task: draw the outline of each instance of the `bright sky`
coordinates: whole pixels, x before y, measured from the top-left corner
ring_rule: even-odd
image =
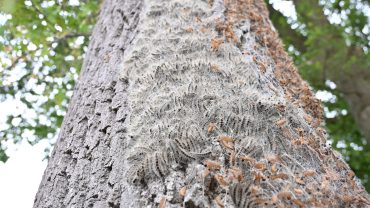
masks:
[[[42,175],[47,163],[43,158],[45,157],[44,150],[49,144],[48,140],[44,140],[33,146],[24,141],[19,145],[9,145],[7,153],[9,157],[8,161],[6,163],[0,162],[0,207],[5,208],[25,208],[33,206],[34,197],[37,191]]]

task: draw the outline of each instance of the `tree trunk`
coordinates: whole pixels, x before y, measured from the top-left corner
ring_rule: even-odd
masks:
[[[369,206],[369,197],[354,174],[337,153],[327,146],[325,130],[320,127],[321,107],[306,84],[300,78],[271,26],[263,0],[216,0],[207,2],[199,0],[144,1],[132,0],[106,0],[93,34],[83,68],[57,142],[35,199],[34,207],[220,207],[275,206],[281,205],[296,206]]]
[[[345,73],[343,77],[336,80],[333,79],[338,86],[338,90],[339,90],[343,93],[346,100],[349,105],[349,107],[354,118],[364,136],[370,144],[370,127],[369,129],[370,119],[370,76],[363,73],[355,71],[351,73]]]

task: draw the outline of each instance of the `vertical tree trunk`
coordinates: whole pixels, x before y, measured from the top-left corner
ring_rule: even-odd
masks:
[[[216,0],[212,1],[190,0],[153,1],[123,0],[106,0],[93,34],[82,72],[61,131],[36,197],[34,207],[212,207],[232,207],[293,205],[301,207],[308,206],[369,206],[369,196],[346,164],[326,143],[325,131],[320,127],[321,109],[306,83],[301,80],[270,24],[263,0]]]

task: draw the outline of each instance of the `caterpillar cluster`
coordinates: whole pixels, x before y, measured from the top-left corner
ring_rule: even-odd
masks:
[[[249,183],[243,182],[240,183],[236,183],[231,185],[229,190],[231,198],[234,203],[235,207],[240,208],[244,208],[255,207],[260,205],[259,200],[263,195],[263,193],[253,193],[257,191],[258,190],[253,190],[254,187]]]
[[[164,130],[164,134],[158,133],[156,134],[150,129],[150,139],[146,139],[142,138],[140,143],[133,147],[133,154],[127,157],[130,167],[126,177],[131,184],[142,184],[153,178],[162,178],[168,174],[171,167],[175,165],[185,166],[193,161],[200,161],[211,156],[211,151],[204,151],[205,147],[209,144],[211,138],[217,135],[226,134],[231,134],[237,136],[234,138],[251,137],[260,137],[262,132],[268,133],[274,131],[274,120],[282,113],[276,109],[277,103],[256,94],[251,90],[247,97],[241,98],[232,98],[226,108],[219,102],[218,97],[211,94],[202,95],[196,84],[190,83],[186,91],[179,95],[172,94],[172,99],[155,108],[151,107],[147,109],[146,116],[153,117],[166,121],[172,121],[173,124],[165,122],[165,127],[159,128],[159,131]],[[189,109],[200,118],[191,124],[180,119],[181,115],[183,109]],[[212,131],[208,131],[210,123],[214,123],[217,127]],[[262,149],[256,147],[255,151],[259,149],[262,154]],[[263,141],[269,141],[269,138],[264,138]],[[250,147],[250,144],[244,144],[245,147]],[[272,149],[272,143],[269,147]]]
[[[123,76],[129,80],[128,98],[129,114],[127,133],[131,137],[124,141],[134,154],[127,155],[124,162],[130,167],[126,174],[128,182],[132,184],[146,184],[148,189],[137,189],[148,195],[158,195],[160,185],[174,185],[173,189],[160,193],[171,199],[170,204],[179,205],[180,201],[184,206],[215,205],[214,200],[221,207],[228,207],[232,203],[235,207],[278,206],[302,206],[326,207],[330,205],[346,206],[362,204],[355,201],[363,199],[340,196],[344,192],[358,195],[353,179],[354,174],[348,168],[325,144],[327,137],[324,130],[319,128],[321,111],[317,111],[318,103],[307,86],[303,84],[280,46],[276,45],[266,35],[271,24],[259,13],[261,1],[210,1],[213,6],[209,8],[204,5],[205,1],[174,0],[169,2],[155,1],[147,1],[148,17],[143,16],[143,27],[139,28],[131,49],[125,51],[124,71]],[[162,179],[167,183],[148,183],[150,179],[157,180]],[[181,187],[181,195],[177,196],[174,189]],[[149,199],[143,206],[153,204],[153,199]],[[256,28],[257,24],[266,25],[263,29]],[[198,197],[203,193],[204,198]],[[271,48],[259,47],[263,45]],[[171,20],[165,18],[166,14]]]
[[[155,178],[162,178],[168,174],[170,169],[173,164],[184,166],[193,161],[200,161],[205,158],[210,157],[212,151],[203,150],[199,147],[203,146],[202,141],[185,131],[185,134],[174,135],[170,133],[169,138],[167,139],[164,147],[159,147],[155,152],[152,148],[139,147],[135,147],[132,155],[128,155],[127,159],[131,165],[126,174],[127,181],[132,184],[138,185],[139,184],[145,184],[149,180]]]

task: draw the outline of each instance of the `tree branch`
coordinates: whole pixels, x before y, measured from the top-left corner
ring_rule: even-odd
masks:
[[[292,43],[296,49],[297,48],[300,52],[304,53],[308,50],[304,44],[307,38],[297,31],[291,28],[291,24],[287,23],[287,18],[278,11],[273,8],[271,4],[267,3],[266,3],[268,7],[271,21],[273,22],[275,27],[278,31],[279,32],[279,36],[284,40],[286,40],[284,42]]]

